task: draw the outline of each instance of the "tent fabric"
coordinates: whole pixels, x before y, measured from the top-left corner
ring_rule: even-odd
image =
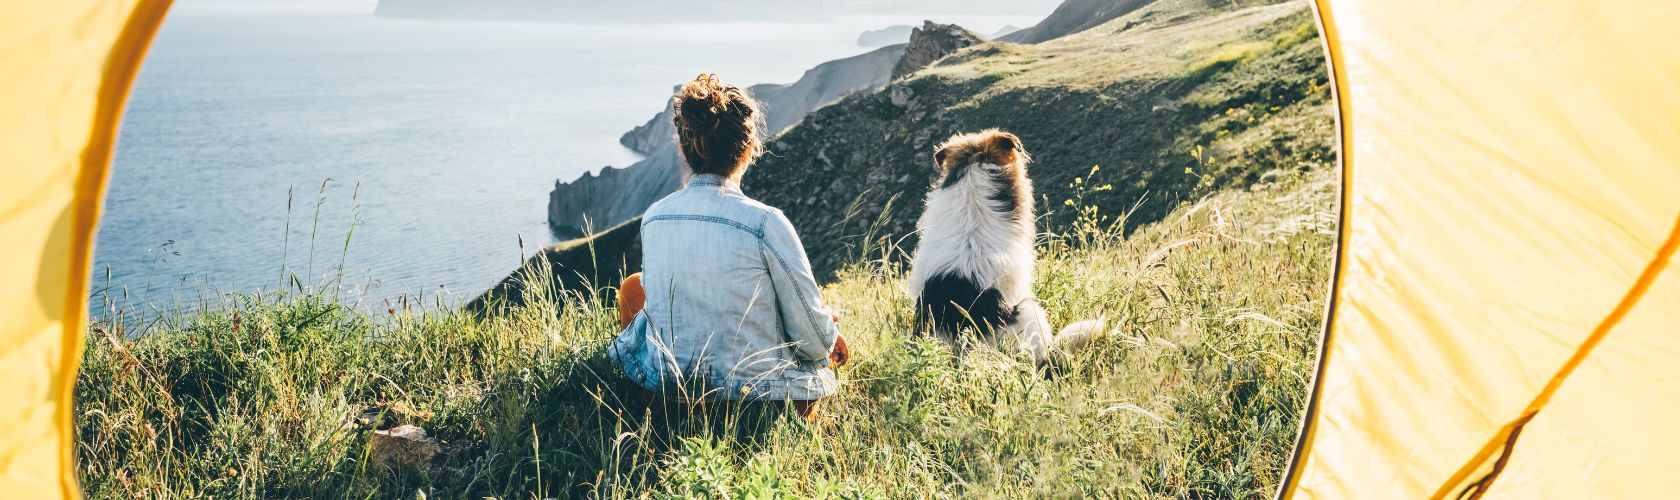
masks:
[[[1667,262],[1680,238],[1680,49],[1673,31],[1680,23],[1680,3],[1665,0],[1511,0],[1399,2],[1320,0],[1317,5],[1332,61],[1344,146],[1342,233],[1331,309],[1304,431],[1281,493],[1285,497],[1363,497],[1612,498],[1653,496],[1680,490],[1680,423],[1680,271]]]
[[[105,178],[121,108],[143,52],[169,3],[165,1],[109,0],[5,0],[0,7],[0,95],[0,238],[7,242],[0,249],[0,389],[0,493],[9,498],[77,497],[70,398],[85,330],[93,231],[103,197]]]
[[[1343,151],[1342,233],[1320,361],[1297,449],[1279,492],[1283,497],[1599,497],[1650,496],[1680,489],[1680,424],[1680,270],[1669,263],[1680,239],[1680,46],[1669,31],[1680,24],[1680,3],[1664,0],[1508,0],[1397,2],[1316,0],[1335,82]],[[139,62],[169,3],[165,0],[0,0],[0,131],[0,239],[0,365],[0,490],[19,499],[77,495],[70,398],[86,326],[92,240],[120,112]]]

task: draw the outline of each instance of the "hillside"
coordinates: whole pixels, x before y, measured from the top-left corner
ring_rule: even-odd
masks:
[[[1037,43],[1076,33],[1098,26],[1116,18],[1132,12],[1155,0],[1068,0],[1058,5],[1056,9],[1043,20],[1033,26],[1012,32],[1000,38],[1000,41],[1019,43]],[[1230,5],[1235,5],[1242,2],[1235,2]]]
[[[1038,192],[1044,228],[1064,229],[1073,214],[1063,204],[1079,196],[1106,214],[1126,214],[1127,227],[1158,220],[1174,207],[1220,187],[1249,185],[1269,170],[1310,168],[1331,162],[1332,123],[1322,53],[1308,8],[1299,2],[1232,9],[1200,9],[1190,2],[1162,1],[1079,34],[1036,45],[996,43],[973,46],[879,92],[854,95],[816,112],[769,143],[769,153],[746,174],[744,192],[785,211],[799,230],[814,263],[825,276],[883,239],[913,247],[913,225],[935,173],[931,160],[931,147],[953,133],[997,126],[1019,135],[1035,160],[1028,170]],[[1073,183],[1099,165],[1090,181],[1107,189]]]
[[[953,133],[997,126],[1019,134],[1035,161],[1029,169],[1040,199],[1041,231],[1064,232],[1077,215],[1066,206],[1072,200],[1094,207],[1127,229],[1156,220],[1176,206],[1219,188],[1247,186],[1269,171],[1320,168],[1332,162],[1333,123],[1321,50],[1307,5],[1302,2],[1210,9],[1195,1],[1163,0],[1080,34],[1036,45],[990,43],[971,47],[878,92],[855,94],[812,114],[768,143],[769,153],[746,174],[745,192],[785,211],[796,226],[820,275],[831,278],[840,266],[890,242],[914,249],[914,222],[933,177],[931,146]],[[563,283],[579,275],[602,276],[607,285],[624,276],[625,247],[568,243],[549,249],[525,267],[555,273]],[[521,281],[511,275],[474,304],[519,298]],[[639,227],[622,223],[601,241],[634,241]],[[613,175],[658,176],[656,171],[624,169]],[[592,263],[569,267],[555,262]]]
[[[1334,174],[1328,169],[1271,172],[1246,188],[1220,191],[1128,235],[1088,229],[1044,241],[1035,288],[1056,324],[1102,315],[1118,330],[1046,377],[989,349],[974,351],[955,362],[939,343],[907,337],[912,314],[901,268],[870,261],[846,268],[823,293],[847,314],[843,327],[855,360],[841,372],[843,388],[812,423],[771,419],[726,408],[694,413],[638,403],[603,351],[616,329],[615,310],[587,297],[542,297],[483,321],[450,308],[401,306],[370,311],[318,295],[227,297],[226,308],[188,317],[166,315],[135,335],[108,324],[93,325],[75,393],[79,466],[88,498],[368,498],[647,498],[949,498],[953,497],[1264,498],[1274,493],[1306,395],[1334,247]],[[376,431],[402,425],[422,426],[435,441],[431,458],[387,469],[370,446]],[[705,431],[722,421],[763,430],[738,434]]]

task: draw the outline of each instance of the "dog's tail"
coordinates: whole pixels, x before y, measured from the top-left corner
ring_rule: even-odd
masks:
[[[1082,349],[1090,344],[1093,340],[1102,336],[1107,332],[1107,321],[1101,318],[1076,322],[1066,326],[1058,332],[1054,339],[1053,344],[1054,351],[1061,356],[1069,355]]]

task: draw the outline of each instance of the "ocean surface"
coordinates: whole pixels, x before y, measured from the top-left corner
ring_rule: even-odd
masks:
[[[258,2],[210,3],[178,1],[149,52],[124,117],[95,255],[93,312],[100,315],[105,296],[138,308],[198,307],[228,292],[270,291],[299,284],[338,292],[369,308],[404,294],[461,303],[498,281],[536,249],[554,241],[546,223],[547,196],[554,183],[609,165],[626,166],[638,156],[617,144],[617,137],[665,106],[672,86],[707,70],[735,83],[790,82],[818,63],[868,51],[854,44],[860,32],[896,24],[919,24],[922,18],[958,23],[985,35],[1005,25],[1030,26],[1035,16],[851,15],[820,23],[688,24],[590,24],[423,21],[373,17],[373,2]]]

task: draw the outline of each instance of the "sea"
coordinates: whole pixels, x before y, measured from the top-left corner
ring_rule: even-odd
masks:
[[[872,50],[855,44],[862,31],[935,19],[988,35],[1007,25],[1031,26],[1040,16],[926,14],[837,16],[822,22],[729,24],[563,23],[411,20],[375,17],[373,1],[177,1],[147,55],[123,120],[95,252],[93,312],[97,316],[119,309],[159,311],[215,307],[234,295],[299,289],[338,294],[351,304],[381,308],[393,300],[460,303],[485,290],[554,238],[546,223],[546,206],[553,184],[608,165],[625,166],[639,159],[616,139],[666,106],[673,86],[706,71],[740,84],[793,81],[819,63]]]

